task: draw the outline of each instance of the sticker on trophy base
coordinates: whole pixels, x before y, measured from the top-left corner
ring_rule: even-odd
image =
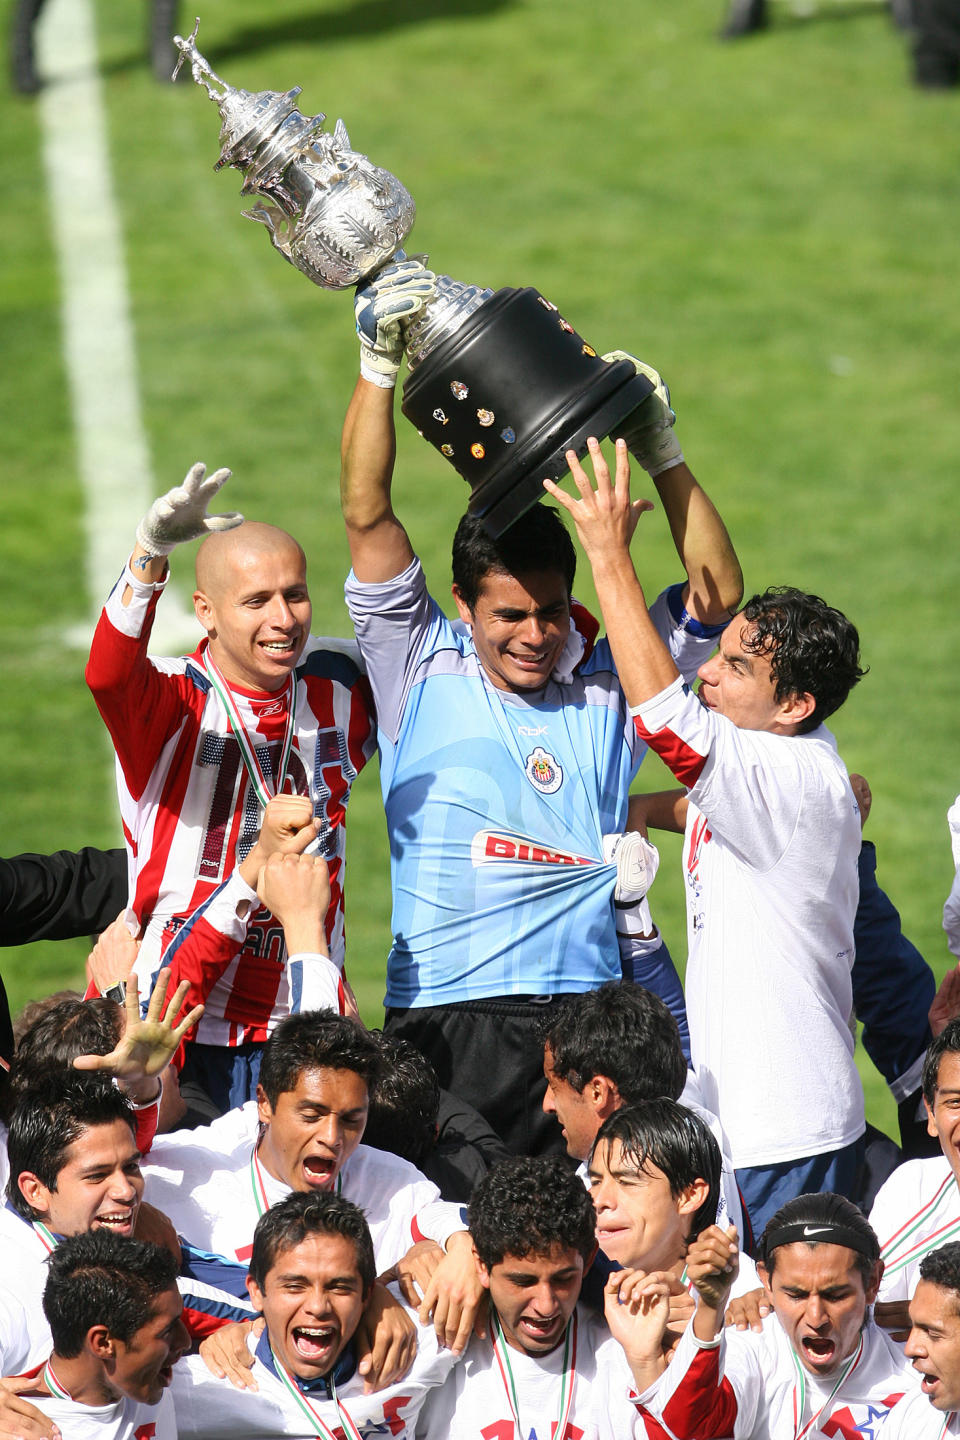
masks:
[[[474,458],[479,460],[484,458],[485,454],[485,447],[478,442],[476,442],[470,446],[470,453]]]
[[[455,453],[452,445],[445,443],[440,448],[443,455],[448,458],[452,457]]]
[[[448,422],[448,418],[442,408],[437,407],[432,413],[434,419],[441,425],[446,425]]]
[[[484,427],[488,427],[493,425],[495,420],[495,413],[489,409],[479,408],[476,413],[479,424]]]
[[[500,438],[508,445],[516,442],[516,433],[514,429],[508,426],[503,429],[500,433]]]
[[[450,389],[456,399],[462,401],[468,397],[469,393],[469,389],[467,385],[459,380],[453,380],[450,384]]]

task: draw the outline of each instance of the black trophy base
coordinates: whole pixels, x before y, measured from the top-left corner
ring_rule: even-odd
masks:
[[[472,488],[468,507],[495,539],[543,496],[542,479],[559,480],[568,470],[564,453],[571,448],[583,456],[588,436],[607,437],[655,388],[628,360],[605,363],[559,313],[556,307],[531,287],[500,289],[410,374],[403,388],[402,412],[420,433],[442,453]]]

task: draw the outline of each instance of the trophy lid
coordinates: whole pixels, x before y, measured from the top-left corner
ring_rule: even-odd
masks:
[[[218,107],[222,121],[219,139],[221,154],[214,168],[218,170],[227,164],[242,170],[249,165],[265,138],[273,134],[287,117],[298,113],[296,102],[302,87],[296,86],[285,92],[264,91],[252,92],[235,88],[215,73],[195,44],[200,21],[198,17],[193,31],[187,40],[176,34],[174,43],[180,53],[174,72],[175,79],[185,59],[189,60],[194,81],[203,88]],[[308,121],[302,121],[302,127],[311,130],[319,129],[326,117],[321,113]]]

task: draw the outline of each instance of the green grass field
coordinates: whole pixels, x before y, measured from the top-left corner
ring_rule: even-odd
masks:
[[[820,0],[807,18],[777,4],[769,32],[735,46],[716,43],[720,0],[578,4],[571,0],[357,0],[205,0],[198,45],[227,80],[251,90],[303,85],[302,110],[344,116],[354,145],[400,175],[419,205],[414,242],[438,269],[484,285],[532,284],[554,299],[598,349],[628,347],[658,365],[670,380],[686,454],[727,518],[751,589],[786,581],[823,593],[857,620],[870,673],[835,725],[847,763],[871,780],[880,874],[938,975],[948,960],[939,917],[952,875],[944,812],[957,791],[956,568],[957,359],[958,98],[910,89],[904,44],[880,2]],[[123,229],[141,396],[158,491],[178,481],[195,457],[234,468],[228,504],[294,530],[309,555],[317,631],[348,633],[341,588],[347,565],[337,506],[338,432],[356,368],[350,297],[318,291],[273,253],[261,229],[242,219],[237,172],[212,173],[219,120],[207,97],[189,82],[163,88],[151,79],[145,57],[146,5],[95,0],[111,159]],[[0,231],[4,482],[0,496],[0,578],[6,743],[0,750],[5,853],[118,842],[107,741],[82,679],[83,655],[63,638],[87,614],[82,501],[61,341],[58,280],[41,169],[37,102],[4,97]],[[390,925],[386,846],[374,766],[350,807],[348,913],[351,970],[368,1018],[377,1018]],[[440,458],[404,426],[398,463],[397,504],[439,594],[449,585],[449,541],[467,491]],[[81,943],[7,951],[2,968],[14,1004],[80,976]],[[669,841],[655,897],[662,927],[682,955],[684,928],[675,848]],[[651,588],[675,576],[662,515],[643,528],[638,563]],[[890,1122],[884,1086],[864,1069],[872,1115]],[[175,584],[189,596],[191,556],[174,557]],[[652,764],[641,772],[643,789],[664,783]]]

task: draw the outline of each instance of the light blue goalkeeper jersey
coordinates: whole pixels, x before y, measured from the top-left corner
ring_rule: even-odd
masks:
[[[569,677],[531,695],[498,690],[485,678],[467,628],[446,618],[429,593],[417,560],[388,583],[362,584],[351,573],[346,585],[347,601],[376,701],[382,789],[390,841],[394,939],[388,963],[386,1005],[416,1008],[480,998],[579,992],[622,977],[612,901],[616,869],[602,860],[602,836],[625,827],[629,786],[646,751],[630,719],[608,645],[603,639]],[[679,586],[659,597],[650,611],[683,674],[691,676],[716,644],[682,611]],[[567,650],[582,648],[582,638],[573,630]]]

